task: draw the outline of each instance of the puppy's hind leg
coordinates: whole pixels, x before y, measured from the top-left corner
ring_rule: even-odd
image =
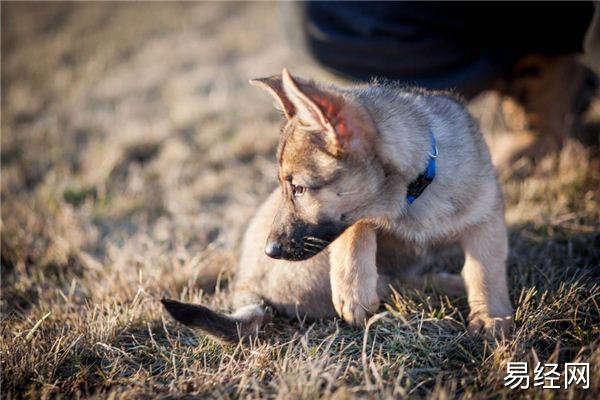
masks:
[[[161,302],[174,319],[183,324],[201,331],[220,341],[231,343],[236,343],[241,339],[253,337],[257,336],[261,328],[266,321],[268,315],[265,308],[262,304],[250,304],[239,308],[232,314],[228,315],[211,310],[205,306],[179,302],[174,300],[162,299]]]
[[[438,273],[426,273],[424,274],[416,273],[412,275],[404,275],[398,279],[398,284],[402,286],[423,291],[432,290],[446,296],[453,298],[459,297],[465,295],[466,290],[463,278],[459,275],[445,272],[440,272]]]

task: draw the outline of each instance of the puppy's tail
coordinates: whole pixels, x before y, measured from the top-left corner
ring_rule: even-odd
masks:
[[[213,311],[206,307],[163,298],[161,302],[173,318],[179,322],[190,327],[195,328],[221,341],[231,343],[237,343],[240,339],[244,339],[256,336],[263,325],[266,322],[267,314],[264,306],[257,304],[248,305],[238,309],[235,313],[228,315]]]

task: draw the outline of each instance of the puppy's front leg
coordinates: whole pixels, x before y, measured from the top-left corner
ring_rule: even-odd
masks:
[[[378,309],[380,301],[377,292],[377,286],[378,276],[376,262],[377,243],[375,230],[366,224],[358,223],[349,228],[337,239],[330,246],[330,273],[332,289],[332,300],[338,314],[347,322],[355,326],[363,326],[369,314],[373,313]]]
[[[502,211],[498,213],[479,225],[467,231],[460,240],[465,253],[465,262],[462,273],[467,291],[468,301],[470,308],[468,331],[472,334],[478,334],[482,329],[487,336],[500,336],[508,331],[513,323],[512,316],[513,312],[508,293],[505,261],[508,253],[506,228]]]

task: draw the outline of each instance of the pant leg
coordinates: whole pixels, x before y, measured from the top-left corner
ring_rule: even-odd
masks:
[[[548,53],[572,53],[581,51],[582,42],[593,13],[592,3],[554,3],[541,5],[528,3],[477,3],[347,2],[308,2],[283,6],[289,9],[283,11],[285,27],[295,46],[328,69],[347,77],[363,81],[378,76],[435,89],[453,88],[469,97],[491,86],[495,80],[507,74],[516,60],[525,54],[533,52]]]

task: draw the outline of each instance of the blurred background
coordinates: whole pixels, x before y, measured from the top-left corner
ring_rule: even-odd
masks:
[[[30,383],[32,368],[17,361],[32,348],[16,339],[49,311],[53,313],[47,323],[58,331],[61,325],[93,337],[132,322],[157,319],[161,312],[155,301],[161,294],[222,307],[221,297],[202,297],[224,287],[237,259],[239,242],[250,216],[276,184],[275,151],[282,122],[268,95],[247,84],[249,79],[279,73],[284,66],[300,76],[344,82],[333,66],[319,66],[298,41],[298,32],[282,29],[290,17],[274,3],[2,3],[1,210],[3,370],[13,369],[13,389]],[[558,264],[598,266],[599,199],[598,140],[600,129],[600,102],[593,94],[576,130],[570,133],[556,152],[534,162],[516,160],[502,180],[507,200],[512,245],[511,268],[546,262],[539,254],[554,254]],[[528,129],[527,111],[500,90],[472,93],[469,105],[491,145]],[[542,241],[569,238],[576,244],[555,249],[557,253],[533,252],[519,245],[524,237]],[[116,315],[114,322],[85,316],[95,304]],[[207,271],[220,271],[219,282],[206,281]],[[48,350],[54,339],[40,339],[39,348]],[[118,314],[122,304],[131,304],[130,314]]]

